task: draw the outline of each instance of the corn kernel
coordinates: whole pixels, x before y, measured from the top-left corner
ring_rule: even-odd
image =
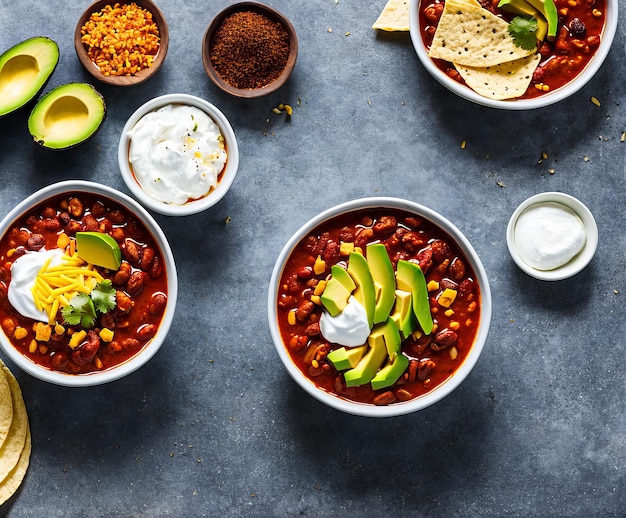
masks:
[[[326,268],[326,263],[318,254],[318,256],[315,261],[313,269],[315,274],[319,275],[325,272]]]
[[[465,326],[468,327],[472,326],[473,322],[473,320],[469,318],[465,320]]]
[[[456,298],[457,294],[457,290],[449,289],[451,288],[446,288],[439,296],[437,299],[438,304],[443,307],[448,308],[452,305]]]
[[[459,322],[455,321],[451,321],[448,327],[453,330],[456,330],[460,328],[460,326]]]
[[[340,255],[346,257],[344,256],[349,256],[349,255],[354,249],[354,243],[341,242],[340,245]]]
[[[34,339],[30,341],[29,347],[29,351],[30,353],[34,353],[37,351],[38,347],[38,344]]]
[[[429,292],[438,290],[440,285],[439,286],[439,282],[434,280],[432,280],[428,282],[427,288]]]
[[[314,295],[319,296],[324,292],[327,282],[326,280],[321,280],[316,286],[313,293]]]
[[[311,302],[312,302],[317,305],[321,305],[321,300],[320,296],[316,295],[312,295],[311,298]]]
[[[79,346],[82,341],[83,341],[87,334],[85,330],[81,330],[76,332],[72,335],[72,336],[68,344],[72,349],[74,349]]]
[[[603,12],[598,9],[593,9],[592,12],[592,16],[598,18],[602,17],[603,14],[601,13]]]
[[[445,316],[449,317],[455,314],[454,310],[450,309],[448,309],[444,312]]]
[[[296,325],[297,321],[296,316],[296,310],[292,310],[288,313],[287,318],[287,320],[289,325]]]
[[[24,338],[28,335],[28,330],[23,327],[19,326],[15,328],[14,335],[13,335],[16,340],[20,340]]]
[[[42,342],[47,342],[51,336],[52,330],[51,326],[42,322],[37,322],[35,325],[35,340]]]
[[[455,360],[457,359],[458,355],[458,350],[454,346],[450,348],[449,353],[450,359]]]
[[[102,341],[107,342],[107,343],[112,341],[113,340],[114,332],[108,328],[104,328],[100,330],[99,335]]]

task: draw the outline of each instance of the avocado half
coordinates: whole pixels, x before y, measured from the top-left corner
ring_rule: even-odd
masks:
[[[34,142],[47,149],[60,150],[71,148],[84,142],[90,138],[97,132],[105,118],[106,112],[106,104],[104,98],[92,85],[85,83],[68,83],[59,86],[49,92],[39,100],[33,109],[28,120],[28,128]]]
[[[22,107],[39,94],[44,87],[57,66],[59,59],[59,49],[56,42],[46,37],[33,37],[22,42],[7,50],[0,55],[0,117],[7,115]]]

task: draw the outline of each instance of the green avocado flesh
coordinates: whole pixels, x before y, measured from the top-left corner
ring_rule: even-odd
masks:
[[[33,109],[28,121],[29,131],[35,142],[45,148],[55,150],[60,150],[73,147],[84,142],[93,136],[99,129],[106,115],[106,107],[103,96],[91,85],[84,83],[68,83],[55,88],[39,100]]]
[[[89,263],[115,271],[119,269],[122,260],[120,247],[112,236],[98,232],[77,232],[76,235],[77,252],[79,257]]]
[[[5,51],[0,57],[0,117],[7,115],[22,107],[35,97],[43,88],[54,71],[59,59],[59,48],[55,41],[45,37],[35,37],[24,41]]]

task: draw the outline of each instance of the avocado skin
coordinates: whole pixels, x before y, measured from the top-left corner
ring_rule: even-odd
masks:
[[[46,45],[52,52],[52,60],[39,67],[41,72],[35,78],[30,89],[28,89],[21,101],[17,104],[7,108],[4,105],[4,100],[0,100],[0,119],[18,111],[38,96],[44,89],[48,83],[58,64],[59,58],[59,48],[57,43],[53,40],[44,36],[36,36],[23,41],[8,49],[0,55],[0,77],[3,67],[15,56],[19,56],[25,54],[30,55],[26,52],[21,52],[24,48],[28,49],[35,45]],[[0,91],[2,90],[2,81],[0,78]]]
[[[47,150],[58,151],[71,149],[85,142],[93,137],[99,130],[106,118],[107,114],[107,106],[104,97],[98,92],[94,86],[88,83],[67,83],[58,86],[44,95],[37,103],[30,114],[28,121],[28,128],[34,143]],[[53,103],[55,99],[72,93],[72,89],[88,96],[91,101],[95,102],[101,113],[96,114],[95,124],[91,125],[85,132],[78,132],[75,139],[67,139],[59,143],[51,142],[45,138],[39,138],[43,126],[37,126],[44,121],[47,110]],[[78,94],[76,97],[81,98]]]

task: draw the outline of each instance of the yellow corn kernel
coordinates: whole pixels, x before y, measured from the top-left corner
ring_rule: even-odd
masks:
[[[288,322],[291,325],[296,325],[297,321],[296,314],[296,310],[293,310],[289,312],[287,316]]]
[[[317,305],[321,305],[321,300],[320,296],[314,295],[312,295],[311,298],[311,302],[312,302]]]
[[[14,254],[16,250],[15,248],[12,248],[7,251],[7,257],[10,258],[13,254],[14,256]]]
[[[578,2],[576,1],[578,0],[568,0],[567,4],[571,7],[576,7]]]
[[[319,296],[324,292],[327,282],[326,280],[321,280],[316,286],[313,293],[315,296]]]
[[[429,292],[434,291],[439,289],[439,282],[434,280],[432,280],[428,282],[427,288]]]
[[[449,349],[449,355],[452,360],[456,360],[458,356],[458,350],[454,346]]]
[[[15,328],[14,335],[13,335],[16,340],[20,340],[24,338],[28,335],[28,330],[23,327],[19,326]]]
[[[44,344],[39,344],[38,349],[39,353],[43,355],[47,353],[48,351],[48,346]]]
[[[468,304],[467,310],[469,313],[473,313],[476,310],[477,304],[475,301],[473,301]]]
[[[80,344],[84,339],[87,335],[87,331],[81,330],[74,333],[71,338],[68,345],[73,349],[74,349],[80,345]]]
[[[419,340],[423,335],[423,331],[420,329],[416,329],[411,335],[414,340]]]
[[[445,316],[449,317],[455,314],[454,310],[450,309],[448,309],[444,312]]]
[[[65,328],[60,324],[56,323],[54,327],[54,330],[55,334],[59,335],[63,335],[64,331],[65,333]]]
[[[465,320],[465,326],[468,327],[472,326],[473,322],[473,320],[469,318]]]
[[[437,300],[438,304],[443,307],[448,308],[450,307],[456,298],[457,294],[457,290],[449,289],[451,288],[446,288],[439,296]]]
[[[30,353],[34,353],[37,351],[38,347],[38,343],[34,339],[30,341],[29,347],[29,351]]]
[[[323,274],[326,269],[326,263],[318,254],[318,256],[315,261],[313,269],[315,274],[318,275]]]
[[[50,339],[52,330],[51,326],[42,322],[37,322],[35,325],[35,340],[42,342],[46,342]]]
[[[349,256],[349,255],[354,249],[354,243],[342,242],[340,244],[340,255],[346,257],[344,256]]]
[[[114,332],[108,328],[104,328],[100,330],[99,335],[102,341],[107,342],[107,343],[112,341],[113,340]]]
[[[68,235],[63,232],[58,236],[57,241],[57,247],[61,249],[65,249],[69,244],[70,243],[70,239]]]
[[[456,330],[460,328],[460,326],[459,322],[455,321],[451,321],[448,327],[453,330]]]
[[[593,9],[592,12],[592,16],[599,18],[603,16],[602,11],[601,11],[598,9]]]
[[[315,359],[313,359],[311,363],[311,364],[314,368],[318,368],[319,366],[319,362]]]
[[[94,359],[94,365],[96,368],[97,369],[102,369],[103,367],[102,361],[101,361],[99,357],[96,356]]]

